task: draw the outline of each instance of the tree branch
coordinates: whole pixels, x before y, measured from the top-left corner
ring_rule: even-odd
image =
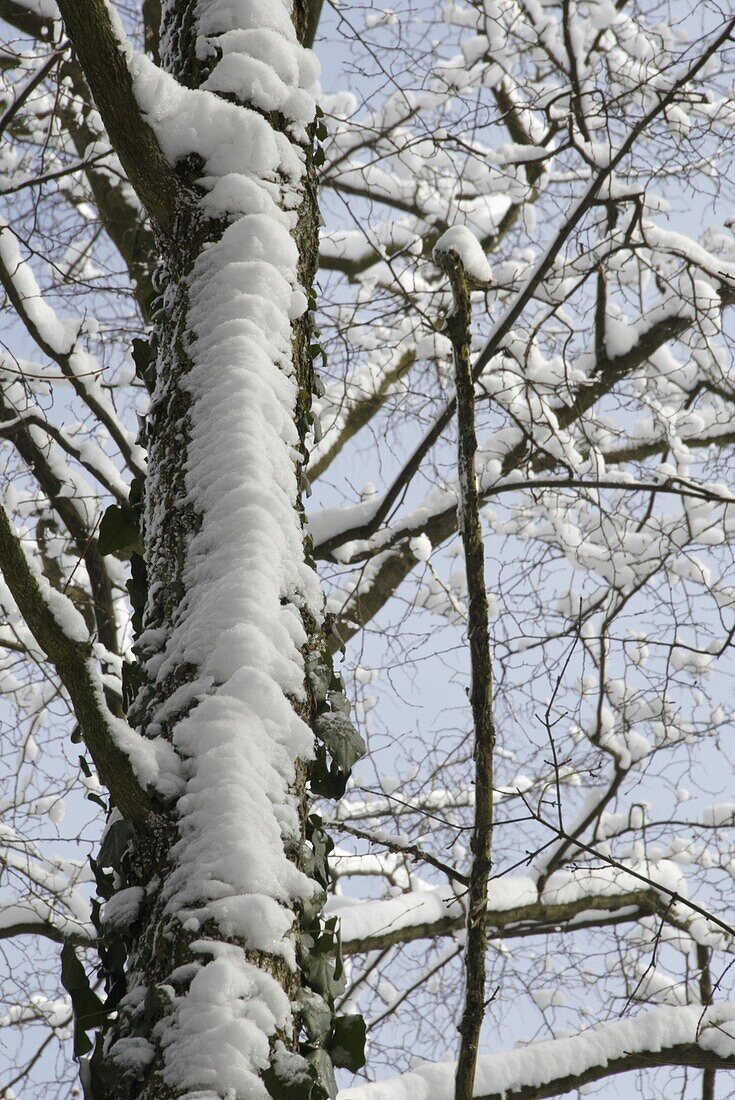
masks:
[[[452,343],[455,371],[458,432],[458,522],[463,544],[468,594],[468,634],[471,674],[470,695],[474,732],[475,798],[474,822],[470,842],[472,857],[466,914],[465,981],[465,1004],[459,1027],[461,1039],[455,1079],[455,1100],[472,1100],[479,1040],[485,1012],[488,884],[490,875],[493,814],[493,759],[495,732],[492,705],[492,667],[490,654],[488,605],[484,571],[484,553],[475,457],[477,449],[474,385],[470,355],[471,339],[471,293],[469,280],[458,252],[437,252],[434,257],[448,276],[453,291],[454,309],[447,322],[447,332]]]
[[[578,200],[524,283],[495,324],[482,350],[476,358],[472,370],[474,381],[478,380],[486,366],[501,349],[506,338],[548,274],[561,250],[586,214],[594,205],[603,187],[653,120],[659,116],[735,31],[735,19],[731,19],[719,33],[712,38],[700,55],[672,85],[667,93],[633,125],[609,163],[600,168]],[[381,526],[419,469],[423,460],[437,442],[451,421],[455,411],[455,399],[451,398],[446,404],[385,493],[370,522],[349,533],[345,538],[366,538]],[[610,387],[607,378],[602,374],[597,383],[580,389],[580,406],[566,412],[570,422],[599,398],[598,388]],[[566,426],[560,414],[560,428]],[[682,327],[691,323],[687,318]]]
[[[113,407],[103,399],[99,391],[87,386],[75,369],[73,360],[74,348],[60,347],[54,335],[38,322],[38,311],[32,308],[36,303],[27,299],[29,279],[17,286],[16,271],[11,269],[6,262],[6,255],[0,254],[0,282],[15,312],[40,350],[58,365],[61,372],[71,385],[75,393],[87,406],[98,422],[104,426],[119,449],[133,476],[145,476],[145,471],[136,458],[129,434],[118,419]],[[18,269],[24,264],[17,252],[13,261]],[[1,228],[0,232],[11,232]]]
[[[98,549],[96,538],[83,519],[76,501],[64,493],[65,485],[59,476],[58,463],[53,463],[36,440],[31,429],[33,417],[20,416],[0,398],[0,434],[11,439],[18,453],[35,478],[70,535],[77,553],[84,562],[91,588],[92,602],[99,640],[110,652],[118,653],[119,645],[111,582],[107,566]],[[47,427],[39,416],[41,428]]]
[[[735,1017],[735,1007],[727,1004],[704,1010],[698,1006],[658,1006],[633,1018],[607,1023],[569,1038],[535,1042],[528,1046],[480,1057],[474,1100],[540,1100],[576,1091],[583,1085],[624,1073],[667,1066],[734,1069],[735,1058],[721,1056],[711,1049],[710,1036]],[[341,1095],[342,1100],[370,1100],[373,1095],[381,1100],[412,1098],[416,1100],[450,1100],[453,1065],[449,1063],[418,1068],[403,1076],[345,1090]]]
[[[718,1068],[735,1070],[735,1059],[722,1058],[715,1053],[704,1050],[696,1044],[681,1044],[664,1049],[660,1052],[646,1052],[625,1054],[609,1060],[603,1065],[593,1066],[580,1073],[572,1073],[553,1079],[549,1084],[540,1086],[532,1085],[500,1092],[484,1092],[473,1100],[545,1100],[579,1090],[582,1086],[625,1073],[659,1068],[663,1066],[700,1068],[713,1073]]]
[[[76,946],[87,947],[94,946],[94,937],[81,929],[74,930],[70,927],[65,927],[55,923],[51,920],[43,920],[35,915],[29,905],[27,919],[20,915],[11,923],[6,923],[6,916],[0,910],[0,940],[14,938],[27,935],[35,935],[59,944],[71,944]],[[24,907],[20,904],[12,907],[16,910],[20,910]],[[71,925],[68,920],[65,925]]]
[[[632,890],[613,895],[585,894],[571,901],[557,902],[542,899],[508,908],[493,908],[492,879],[489,888],[490,903],[487,912],[487,930],[502,939],[523,938],[534,935],[578,931],[584,928],[637,921],[646,916],[664,917],[670,908],[653,889]],[[444,914],[433,918],[399,926],[395,913],[397,899],[364,902],[371,910],[370,922],[375,928],[365,930],[365,914],[360,913],[360,906],[351,906],[342,913],[336,907],[331,911],[340,916],[343,937],[342,946],[346,955],[362,954],[424,939],[432,939],[452,935],[461,930],[466,920],[464,907],[452,893],[446,901]],[[426,900],[426,891],[416,895],[416,913],[420,915],[419,903]],[[405,901],[405,906],[410,916],[410,901]]]
[[[104,0],[59,0],[59,8],[68,34],[112,144],[136,193],[155,226],[164,237],[169,237],[173,229],[174,218],[183,196],[183,191],[151,128],[144,119],[134,95],[132,79]]]
[[[44,595],[4,509],[0,509],[0,568],[21,614],[37,642],[52,663],[69,695],[85,741],[101,780],[109,790],[113,802],[126,817],[141,823],[152,812],[152,804],[136,778],[129,758],[115,742],[114,726],[123,722],[111,714],[105,703],[102,689],[94,674],[91,661],[92,647],[90,642],[74,639],[65,631]],[[66,598],[54,592],[54,599],[66,610]]]
[[[314,480],[324,473],[354,435],[367,425],[385,403],[390,393],[390,388],[407,373],[416,361],[416,351],[412,348],[399,356],[393,367],[384,373],[374,391],[370,392],[350,406],[337,437],[327,449],[321,449],[321,454],[317,454],[314,463],[308,467],[307,472],[310,480]]]
[[[43,17],[39,15],[13,0],[0,0],[0,18],[22,34],[32,38],[51,40],[54,23],[53,19]]]
[[[309,48],[313,47],[317,32],[323,6],[323,0],[308,0],[307,5],[307,9],[306,24],[302,40],[303,45]]]

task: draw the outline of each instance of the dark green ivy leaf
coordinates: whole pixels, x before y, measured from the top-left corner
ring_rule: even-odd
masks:
[[[135,700],[141,687],[147,682],[146,674],[140,664],[126,660],[122,662],[122,689],[123,705],[127,713]]]
[[[316,722],[315,731],[317,736],[326,746],[334,762],[342,773],[347,775],[356,762],[365,754],[366,747],[360,735],[350,720],[342,713],[330,712],[320,716]]]
[[[315,1070],[305,1058],[298,1058],[304,1069],[297,1067],[297,1059],[294,1057],[286,1073],[278,1073],[278,1062],[276,1058],[262,1075],[263,1083],[273,1100],[326,1100],[327,1093],[319,1084]]]
[[[365,1050],[366,1028],[365,1022],[362,1016],[358,1014],[350,1014],[342,1016],[338,1016],[334,1019],[333,1030],[328,1045],[329,1052],[334,1066],[356,1072],[366,1063]]]
[[[310,1043],[321,1043],[329,1033],[332,1025],[332,1011],[329,1005],[319,994],[307,989],[301,989],[297,995],[296,1002],[299,1008],[303,1026]]]
[[[309,781],[314,794],[331,799],[338,799],[343,795],[346,787],[347,776],[334,766],[330,766],[324,745],[317,743],[315,747],[315,756],[309,771]]]
[[[321,1048],[310,1052],[306,1056],[313,1067],[316,1074],[316,1079],[323,1092],[333,1100],[337,1095],[337,1087],[331,1058],[325,1050]]]
[[[103,556],[119,551],[136,549],[140,547],[140,533],[137,517],[134,509],[128,506],[111,505],[105,512],[101,520],[98,537],[98,549]]]
[[[134,552],[130,558],[131,575],[126,583],[126,587],[129,593],[134,613],[131,620],[133,631],[136,637],[141,633],[143,626],[143,615],[146,603],[148,590],[147,581],[147,573],[145,561],[141,554]]]
[[[155,365],[153,349],[149,342],[136,337],[132,342],[132,348],[131,353],[138,376],[144,383],[151,394],[155,386]]]
[[[315,949],[307,955],[302,956],[302,964],[307,982],[312,989],[328,1000],[332,1000],[344,991],[345,985],[344,977],[336,972],[336,961],[331,951]],[[333,944],[329,945],[333,951]]]
[[[145,482],[143,476],[136,476],[131,481],[129,493],[129,504],[135,509],[140,509],[142,505],[144,492]]]
[[[119,870],[123,856],[133,835],[134,830],[131,822],[126,819],[120,819],[111,823],[106,829],[97,858],[97,864],[101,867],[109,867]]]
[[[92,989],[83,966],[71,945],[67,944],[61,950],[61,980],[71,999],[74,1018],[74,1055],[78,1058],[87,1053],[93,1045],[85,1032],[105,1022],[106,1014],[102,1001]]]

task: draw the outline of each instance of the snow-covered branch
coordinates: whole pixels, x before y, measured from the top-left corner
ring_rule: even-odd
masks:
[[[630,1019],[601,1025],[571,1038],[543,1041],[511,1051],[479,1056],[474,1094],[475,1100],[541,1100],[575,1090],[589,1083],[636,1070],[662,1066],[714,1067],[731,1070],[735,1068],[735,1005],[723,1004],[705,1008],[698,1006],[675,1007],[661,1006]],[[342,1090],[341,1100],[452,1100],[454,1080],[454,1063],[441,1063],[422,1067],[404,1076]]]

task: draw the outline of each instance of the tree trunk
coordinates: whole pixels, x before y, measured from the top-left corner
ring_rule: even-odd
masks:
[[[325,661],[319,584],[304,552],[300,485],[313,385],[311,312],[305,307],[318,260],[318,219],[311,121],[294,119],[293,107],[265,111],[262,102],[249,103],[216,76],[231,32],[266,35],[291,5],[275,0],[259,18],[244,5],[237,27],[230,6],[179,1],[165,5],[160,38],[161,64],[184,96],[199,95],[194,110],[211,105],[198,90],[206,81],[229,114],[214,113],[212,125],[256,127],[255,156],[272,141],[280,159],[278,172],[222,173],[222,181],[242,187],[237,215],[199,180],[212,171],[201,151],[202,125],[189,152],[169,157],[181,186],[172,229],[159,234],[152,346],[156,375],[144,433],[149,453],[143,523],[146,565],[134,565],[133,603],[137,603],[141,687],[129,714],[150,739],[172,742],[182,762],[181,775],[162,776],[154,793],[156,810],[143,826],[114,823],[97,871],[100,890],[110,896],[102,920],[102,960],[113,1002],[122,994],[118,1019],[98,1042],[91,1073],[97,1087],[121,1098],[266,1096],[261,1075],[267,1066],[271,1093],[285,1075],[306,1096],[324,1094],[332,1075],[326,1052],[336,980],[332,962],[304,995],[298,943],[306,928],[332,942],[318,915],[325,872],[314,868],[313,824],[306,824],[306,783],[317,715],[340,722],[344,707]],[[312,1028],[300,1056],[298,998],[306,998],[328,1024]],[[306,5],[298,0],[292,16],[299,37],[307,24]],[[277,40],[301,59],[304,51],[286,35]],[[151,119],[158,105],[151,99],[140,105]],[[104,865],[117,873],[113,892]]]

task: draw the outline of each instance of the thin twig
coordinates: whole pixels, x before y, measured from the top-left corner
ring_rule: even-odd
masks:
[[[366,840],[373,844],[381,846],[391,852],[415,859],[433,866],[444,873],[448,878],[466,885],[469,880],[467,876],[417,845],[384,834],[362,829],[342,822],[334,822],[333,828],[343,831],[354,837]]]

